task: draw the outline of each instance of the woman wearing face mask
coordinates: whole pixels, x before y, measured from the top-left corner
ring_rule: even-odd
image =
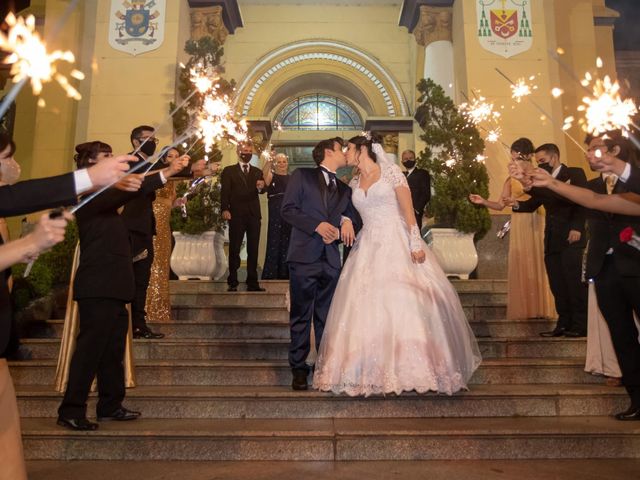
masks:
[[[277,153],[272,160],[269,156],[263,168],[263,174],[268,200],[268,213],[269,211],[266,254],[262,276],[262,280],[289,279],[289,272],[286,260],[291,232],[291,225],[282,220],[280,213],[282,202],[289,178],[288,171],[288,157],[283,153]]]
[[[128,410],[122,404],[125,394],[125,380],[123,362],[129,319],[125,304],[131,302],[135,293],[135,284],[130,236],[123,218],[118,212],[118,208],[135,198],[146,195],[163,186],[167,179],[181,171],[185,162],[181,157],[159,172],[145,177],[138,192],[126,192],[111,188],[76,212],[80,243],[80,260],[73,285],[74,299],[78,302],[79,320],[79,331],[76,341],[76,348],[71,361],[66,391],[58,412],[58,424],[74,430],[94,430],[99,426],[86,418],[87,398],[93,379],[97,377],[99,399],[96,408],[98,421],[124,421],[137,419],[141,413]],[[93,163],[98,163],[111,156],[111,146],[97,141],[76,146],[76,165],[81,168]]]
[[[545,218],[543,208],[538,211],[512,215],[510,220],[507,285],[507,318],[513,320],[535,318],[555,318],[556,314],[553,300],[544,264],[543,242]],[[512,200],[523,200],[528,197],[521,183],[508,176],[504,183],[501,198],[496,201],[485,199],[476,194],[469,194],[470,202],[501,212]],[[533,169],[532,160],[534,149],[533,143],[527,138],[520,138],[511,145],[511,158],[522,165],[524,169]]]

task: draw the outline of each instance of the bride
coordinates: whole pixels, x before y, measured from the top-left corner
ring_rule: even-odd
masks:
[[[415,390],[420,393],[432,391],[450,394],[465,388],[470,377],[480,364],[481,358],[475,338],[466,319],[456,292],[435,259],[422,240],[416,222],[407,181],[399,167],[387,159],[378,139],[367,132],[349,140],[346,156],[349,165],[357,165],[359,173],[351,182],[352,200],[363,220],[363,228],[359,233],[342,271],[331,305],[317,358],[313,386],[318,389],[351,395],[372,395]]]

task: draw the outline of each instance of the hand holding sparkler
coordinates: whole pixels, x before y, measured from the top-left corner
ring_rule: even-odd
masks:
[[[595,150],[595,160],[590,162],[591,166],[598,172],[608,172],[616,174],[618,176],[622,175],[627,165],[626,162],[607,152],[603,152],[602,150]]]
[[[68,212],[60,208],[52,210],[42,215],[38,223],[32,232],[24,238],[32,244],[31,251],[27,258],[29,261],[23,275],[25,278],[29,275],[35,261],[41,253],[48,250],[58,243],[64,240],[65,231],[68,221],[73,220],[73,216]]]
[[[540,168],[536,168],[530,173],[530,177],[532,181],[532,185],[536,187],[541,187],[545,188],[550,186],[555,180],[553,176],[548,172]]]
[[[138,161],[138,158],[132,155],[127,154],[103,159],[98,163],[88,168],[87,172],[94,188],[98,188],[113,184],[121,180],[126,174],[130,167],[129,162],[133,162]]]

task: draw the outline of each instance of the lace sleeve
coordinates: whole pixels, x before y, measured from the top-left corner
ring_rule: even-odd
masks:
[[[406,177],[400,168],[396,165],[391,165],[386,168],[388,178],[390,182],[394,189],[399,187],[403,187],[408,188],[408,183]]]

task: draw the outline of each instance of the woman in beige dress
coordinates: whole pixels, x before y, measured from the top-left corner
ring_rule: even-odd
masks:
[[[545,269],[543,245],[544,231],[544,212],[540,208],[538,212],[512,215],[509,236],[507,304],[507,319],[556,318],[556,312]],[[469,196],[470,202],[499,211],[505,209],[505,199],[523,200],[526,196],[520,183],[508,177],[504,183],[500,201],[492,201],[475,194]],[[528,138],[520,138],[511,145],[511,156],[513,160],[530,162],[534,151],[533,143]]]

